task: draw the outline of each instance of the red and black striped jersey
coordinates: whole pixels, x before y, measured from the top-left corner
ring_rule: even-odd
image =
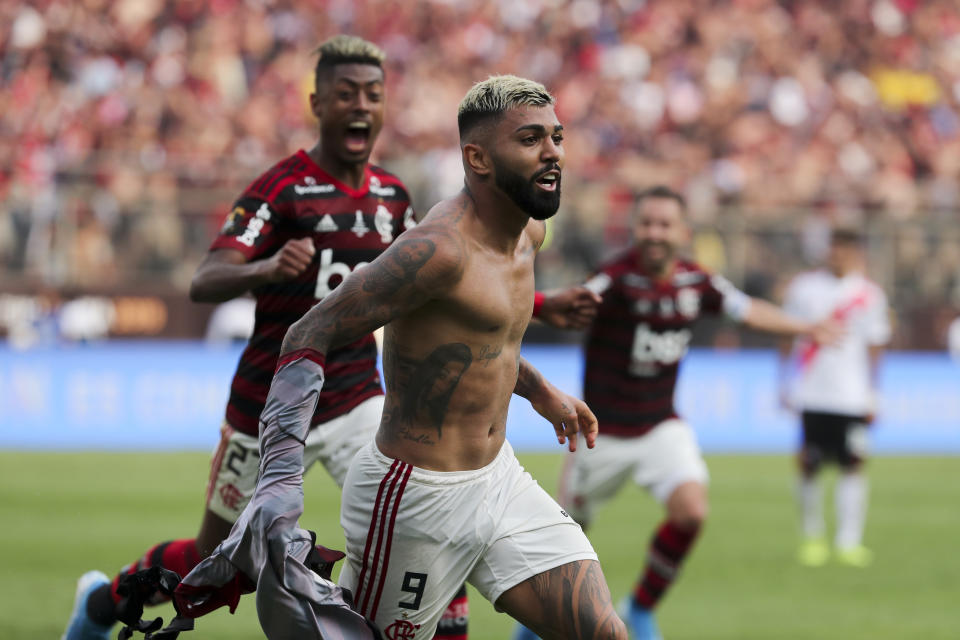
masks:
[[[674,406],[674,393],[680,361],[687,352],[691,336],[691,327],[702,312],[716,313],[722,310],[741,320],[749,305],[749,298],[722,277],[710,274],[691,261],[679,260],[668,277],[657,278],[645,272],[641,266],[638,251],[634,248],[608,263],[586,284],[604,297],[597,316],[586,336],[586,358],[583,389],[584,399],[597,416],[601,433],[623,437],[640,436],[665,420],[677,416]]]
[[[295,279],[261,286],[252,292],[256,299],[255,326],[249,342],[240,359],[233,381],[225,418],[237,430],[257,436],[259,417],[264,405],[287,328],[334,289],[350,272],[376,258],[403,230],[416,224],[407,189],[397,177],[371,164],[366,167],[364,185],[356,190],[327,175],[302,149],[265,172],[242,193],[210,249],[228,248],[240,251],[248,261],[268,258],[292,238],[312,237],[317,252],[313,264]],[[314,426],[343,414],[367,398],[383,393],[376,365],[377,351],[373,334],[327,353],[326,378],[313,419]]]

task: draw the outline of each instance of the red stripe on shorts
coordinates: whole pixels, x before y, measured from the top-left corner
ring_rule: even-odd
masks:
[[[374,618],[368,607],[373,589],[384,578],[379,572],[379,566],[381,551],[384,547],[385,537],[384,533],[387,528],[388,515],[391,511],[391,504],[398,482],[406,467],[405,463],[397,461],[399,464],[392,476],[386,497],[380,510],[379,518],[380,522],[377,527],[377,515],[374,511],[370,529],[377,532],[377,540],[370,568],[371,577],[369,581],[370,589],[366,590],[360,612],[370,619]],[[397,508],[395,502],[393,508]],[[386,477],[383,482],[387,481]]]
[[[380,573],[379,583],[372,607],[370,618],[371,620],[375,619],[377,612],[380,599],[384,586],[386,577],[388,573],[388,569],[395,523],[406,484],[412,471],[412,465],[405,464],[403,470],[403,478],[397,490],[390,517],[389,528],[387,535],[387,542],[384,554],[384,560],[383,567]]]
[[[361,595],[365,591],[364,582],[369,566],[370,552],[371,545],[376,529],[375,525],[377,518],[377,513],[380,507],[384,491],[391,476],[398,465],[401,464],[399,460],[394,461],[387,473],[381,481],[371,518],[371,522],[369,528],[363,555],[363,562],[357,585],[355,597],[355,602],[359,611],[363,614],[363,607],[361,603]]]

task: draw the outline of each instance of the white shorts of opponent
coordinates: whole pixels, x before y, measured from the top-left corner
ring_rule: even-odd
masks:
[[[234,429],[226,422],[221,429],[221,439],[213,454],[207,492],[207,508],[229,522],[235,522],[253,495],[260,461],[258,439]],[[342,487],[350,462],[359,449],[373,440],[379,427],[385,396],[377,395],[364,401],[345,414],[318,425],[309,431],[304,450],[304,472],[308,471],[316,462],[320,462],[338,485]]]
[[[338,584],[353,591],[355,608],[378,626],[388,638],[415,640],[432,638],[441,615],[465,580],[493,603],[510,588],[535,575],[570,562],[598,558],[579,525],[522,468],[507,441],[495,459],[482,469],[458,472],[427,471],[384,456],[373,443],[360,450],[350,467],[343,489],[341,523],[346,535],[346,559]]]
[[[687,482],[708,483],[709,475],[693,431],[686,422],[679,419],[669,419],[659,424],[642,436],[631,438],[598,435],[594,449],[589,449],[581,442],[574,454],[568,459],[560,480],[559,500],[564,509],[579,522],[586,524],[590,522],[596,508],[617,493],[627,481],[631,481],[650,492],[657,501],[664,503],[678,486]]]

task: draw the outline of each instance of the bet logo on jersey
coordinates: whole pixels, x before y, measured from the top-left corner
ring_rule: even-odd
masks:
[[[359,261],[353,269],[348,264],[341,262],[333,262],[333,248],[322,249],[320,256],[320,264],[317,277],[315,292],[315,298],[321,300],[331,293],[336,286],[330,287],[330,280],[335,276],[339,277],[337,284],[347,277],[353,271],[369,263]]]
[[[631,353],[631,360],[630,371],[632,375],[641,376],[648,376],[655,375],[657,370],[657,364],[671,365],[677,363],[687,352],[692,335],[690,329],[682,329],[671,331],[655,331],[645,323],[641,323],[636,326]]]
[[[270,209],[265,201],[258,209],[254,217],[250,219],[245,230],[237,239],[237,241],[249,247],[253,246],[259,236],[261,231],[267,222],[271,220],[272,214]]]

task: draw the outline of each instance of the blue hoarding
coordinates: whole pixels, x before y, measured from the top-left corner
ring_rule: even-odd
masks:
[[[215,347],[196,342],[148,342],[132,341],[77,345],[19,351],[0,346],[0,447],[7,449],[210,449],[216,444],[230,380],[241,350],[237,346]],[[776,389],[776,355],[770,351],[736,351],[692,350],[683,365],[677,399],[680,412],[693,426],[706,452],[786,452],[793,449],[797,436],[796,418],[778,407]],[[881,376],[882,404],[872,440],[874,450],[886,453],[960,453],[960,366],[943,354],[891,352],[885,358]],[[579,392],[583,364],[580,349],[574,345],[528,345],[522,354],[561,388],[574,394]],[[508,437],[518,450],[549,450],[558,448],[551,427],[536,415],[525,400],[514,397],[508,424]]]

